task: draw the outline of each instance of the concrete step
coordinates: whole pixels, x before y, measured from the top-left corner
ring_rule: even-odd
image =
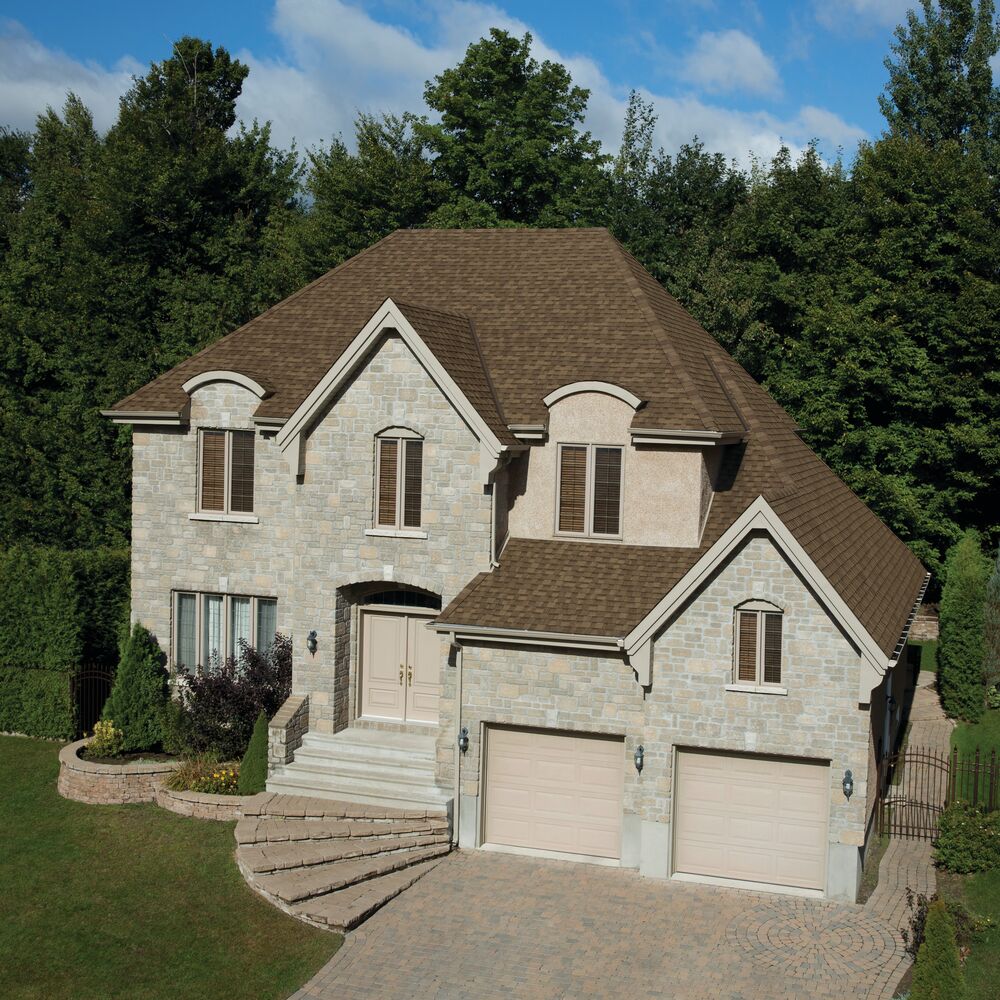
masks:
[[[310,732],[305,735],[302,744],[296,752],[296,756],[303,752],[307,754],[329,752],[337,755],[396,761],[404,764],[425,761],[433,765],[436,754],[436,740],[434,736],[361,729],[352,727],[333,735]]]
[[[429,817],[437,820],[445,813],[442,808],[429,809],[425,808],[401,809],[382,804],[361,803],[314,796],[300,793],[287,794],[268,791],[257,795],[243,805],[242,812],[244,817],[254,819],[268,818],[297,821],[314,820],[348,820],[365,821],[425,819]]]
[[[440,862],[438,858],[413,865],[370,881],[366,881],[292,906],[291,912],[310,923],[342,932],[352,929],[364,921],[383,905],[408,888]]]
[[[298,841],[241,847],[241,863],[251,872],[258,874],[305,869],[347,860],[391,854],[414,849],[446,844],[450,841],[447,833],[420,833],[397,836],[361,837],[315,841]]]
[[[300,769],[294,762],[276,770],[266,783],[268,791],[281,794],[307,796],[396,809],[406,811],[445,812],[451,797],[431,782],[419,782],[390,780],[382,775],[349,777],[338,774],[324,773],[310,769]]]
[[[301,774],[336,775],[355,780],[365,780],[370,782],[387,781],[403,784],[423,785],[434,784],[434,764],[418,765],[368,760],[361,757],[345,757],[322,754],[303,755],[297,750],[294,762],[285,766]]]
[[[322,841],[345,838],[380,838],[410,834],[446,833],[448,829],[447,817],[441,816],[420,820],[307,820],[289,821],[278,818],[244,818],[238,821],[235,832],[238,845],[276,844],[294,842]]]
[[[431,846],[362,858],[335,862],[292,871],[263,875],[251,875],[256,886],[266,894],[286,904],[294,904],[392,873],[413,865],[439,857],[448,852],[449,844],[439,844]]]

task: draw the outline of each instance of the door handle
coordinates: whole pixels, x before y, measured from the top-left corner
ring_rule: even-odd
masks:
[[[399,683],[401,687],[403,685],[404,671],[404,665],[400,663],[399,674]]]
[[[408,668],[407,675],[407,685],[412,686],[413,671],[412,666]]]

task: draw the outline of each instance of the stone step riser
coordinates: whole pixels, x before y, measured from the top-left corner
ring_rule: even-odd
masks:
[[[444,813],[448,799],[433,786],[394,785],[387,782],[380,782],[374,786],[368,783],[332,779],[315,775],[299,776],[286,768],[284,773],[277,774],[267,782],[270,791],[292,795],[300,794],[340,801],[346,800],[363,805],[383,806],[408,811],[421,809],[435,813]]]
[[[319,744],[306,741],[295,751],[296,759],[307,757],[353,759],[384,763],[388,766],[434,767],[436,752],[419,752],[359,744],[344,743]]]
[[[389,783],[411,785],[415,787],[425,787],[434,786],[434,769],[420,770],[409,768],[385,768],[359,762],[345,762],[340,760],[312,759],[302,761],[298,759],[275,772],[274,778],[279,778],[284,774],[308,775],[320,778],[333,777],[373,784]]]
[[[353,841],[361,839],[381,840],[404,836],[416,836],[446,834],[448,829],[447,819],[434,822],[411,823],[401,822],[397,825],[381,825],[353,822],[348,830],[339,826],[325,830],[316,825],[311,825],[299,832],[295,827],[307,825],[303,822],[276,824],[283,829],[249,827],[242,829],[238,822],[236,832],[237,843],[242,847],[311,843],[320,843],[332,841]],[[366,826],[374,827],[370,831]]]
[[[385,857],[419,848],[448,844],[448,836],[429,835],[421,837],[355,842],[329,842],[335,846],[318,852],[295,850],[283,858],[278,852],[271,853],[260,849],[245,851],[245,864],[255,874],[306,871],[314,867],[343,861]]]
[[[446,814],[443,806],[414,809],[400,809],[384,804],[363,803],[310,796],[297,790],[291,794],[269,792],[261,793],[243,807],[243,817],[249,820],[297,821],[366,822],[423,821],[439,821]]]

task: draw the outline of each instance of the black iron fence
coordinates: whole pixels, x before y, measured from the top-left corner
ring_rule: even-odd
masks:
[[[77,731],[75,736],[79,739],[92,732],[95,724],[99,719],[111,690],[115,675],[114,669],[105,666],[93,665],[81,665],[70,675],[71,697],[74,705]]]

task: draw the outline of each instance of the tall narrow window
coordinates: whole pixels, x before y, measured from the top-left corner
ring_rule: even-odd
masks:
[[[175,630],[176,634],[176,647],[175,662],[177,666],[183,666],[192,670],[198,666],[197,647],[197,624],[196,595],[191,593],[179,593],[177,597]]]
[[[418,438],[384,436],[376,440],[376,513],[375,522],[377,527],[416,529],[421,527],[422,513],[423,442]]]
[[[559,470],[557,532],[596,536],[621,537],[622,481],[622,451],[621,447],[564,444],[559,446]]]
[[[261,651],[266,651],[272,647],[277,629],[277,601],[272,599],[257,599],[256,648]]]
[[[763,602],[751,602],[750,606],[744,606],[736,611],[736,633],[734,674],[736,683],[755,686],[780,686],[782,679],[782,613],[777,610],[767,610]]]
[[[202,430],[201,436],[200,479],[200,510],[209,512],[250,514],[254,511],[254,459],[255,433],[251,431]]]
[[[250,608],[251,602],[250,598],[244,597],[231,597],[230,602],[230,634],[228,655],[234,659],[238,658],[242,650],[242,644],[251,645],[252,643]]]
[[[203,628],[201,666],[208,666],[216,663],[221,659],[223,647],[223,597],[219,595],[205,595],[202,610],[202,624]]]

